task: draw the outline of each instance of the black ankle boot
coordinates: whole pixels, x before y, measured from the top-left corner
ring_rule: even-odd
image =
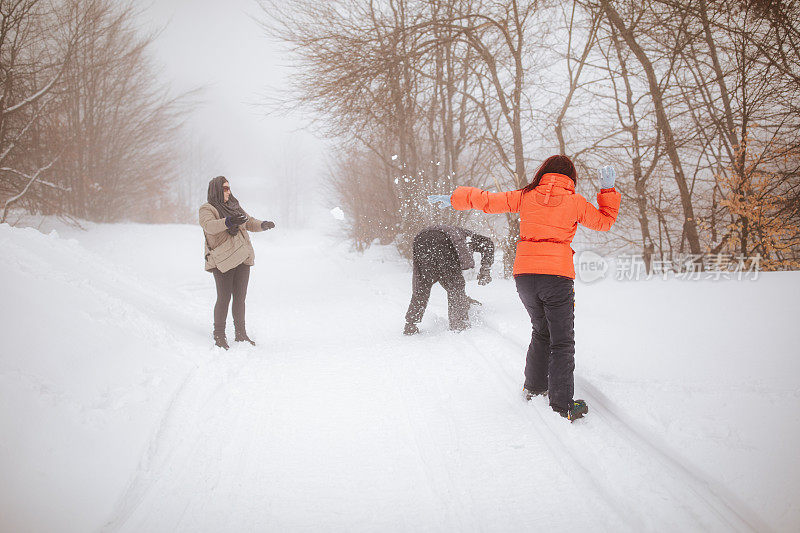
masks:
[[[215,341],[215,345],[224,349],[227,350],[229,349],[229,346],[227,342],[226,337],[224,333],[220,334],[215,333],[213,336]]]
[[[238,342],[248,342],[252,345],[255,346],[256,344],[253,340],[249,338],[246,332],[236,332],[235,337],[235,341]]]

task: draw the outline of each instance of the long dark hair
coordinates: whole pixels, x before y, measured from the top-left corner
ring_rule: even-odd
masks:
[[[540,166],[531,182],[527,186],[523,188],[523,192],[527,193],[536,188],[545,174],[551,173],[555,173],[567,176],[575,183],[577,183],[577,175],[575,167],[573,163],[569,157],[565,155],[553,155],[546,159]]]

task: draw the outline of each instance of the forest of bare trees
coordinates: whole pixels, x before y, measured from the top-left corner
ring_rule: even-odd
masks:
[[[175,138],[187,108],[184,98],[170,97],[147,53],[155,35],[139,31],[134,5],[107,0],[0,0],[0,204],[2,222],[14,222],[9,215],[15,211],[97,221],[135,220],[154,222],[175,221],[185,215],[176,186],[179,160],[175,156]]]
[[[284,104],[313,110],[318,129],[338,142],[339,150],[330,171],[330,186],[348,216],[350,236],[360,249],[375,241],[396,243],[403,252],[418,228],[434,221],[489,225],[506,252],[512,252],[519,232],[515,216],[465,219],[463,213],[433,210],[423,201],[427,194],[449,192],[460,184],[507,191],[525,186],[542,158],[557,152],[572,156],[579,169],[578,191],[591,199],[599,186],[593,170],[604,164],[614,164],[620,176],[616,184],[623,196],[622,214],[612,232],[593,244],[606,252],[640,253],[649,270],[654,262],[686,255],[760,256],[762,269],[800,268],[800,3],[794,1],[744,0],[574,0],[568,3],[539,0],[262,0],[264,30],[288,44],[297,67]]]

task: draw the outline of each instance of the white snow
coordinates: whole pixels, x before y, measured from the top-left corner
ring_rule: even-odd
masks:
[[[330,212],[334,219],[341,221],[343,221],[345,217],[344,212],[341,208],[337,206],[330,210]]]
[[[198,226],[93,225],[85,232],[63,228],[52,234],[0,225],[2,308],[0,363],[0,530],[5,531],[510,531],[667,531],[796,530],[800,521],[800,386],[796,326],[800,272],[766,273],[756,281],[665,281],[576,283],[576,394],[590,405],[589,417],[571,424],[554,414],[541,397],[526,404],[519,395],[530,325],[510,280],[498,279],[481,288],[468,273],[468,293],[485,304],[473,315],[474,328],[458,335],[447,330],[445,293],[436,286],[418,337],[401,335],[411,287],[410,268],[391,248],[375,246],[362,256],[349,251],[347,245],[314,231],[272,231],[252,235],[257,255],[248,293],[248,328],[258,347],[235,345],[228,353],[211,347],[212,276],[202,270],[202,235]]]

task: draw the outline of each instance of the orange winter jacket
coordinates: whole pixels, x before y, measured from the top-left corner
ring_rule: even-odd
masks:
[[[456,210],[479,209],[487,213],[497,213],[512,212],[520,214],[520,240],[517,245],[513,274],[551,274],[575,278],[571,243],[576,233],[578,223],[597,231],[608,231],[616,221],[622,195],[613,188],[601,190],[597,197],[599,210],[574,190],[574,183],[569,177],[559,174],[544,174],[537,187],[526,193],[521,190],[493,193],[470,187],[459,187],[451,194],[451,204]]]

